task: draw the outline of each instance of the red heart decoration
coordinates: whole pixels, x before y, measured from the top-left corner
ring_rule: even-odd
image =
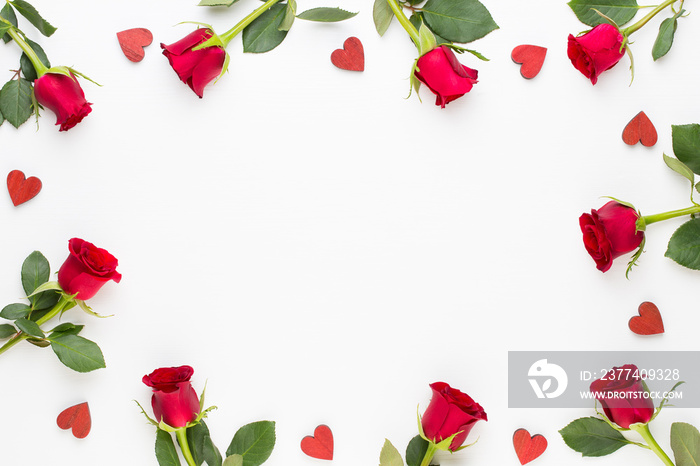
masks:
[[[629,145],[635,145],[636,143],[641,141],[642,145],[649,147],[653,146],[656,144],[658,137],[657,132],[653,124],[644,112],[642,110],[629,122],[623,131],[622,138],[625,143]]]
[[[87,402],[85,402],[69,407],[60,413],[57,418],[57,424],[60,428],[65,430],[72,427],[72,433],[77,438],[84,438],[89,434],[91,427],[91,419],[89,407]]]
[[[516,430],[513,436],[513,443],[515,451],[521,464],[524,465],[532,461],[541,455],[547,449],[547,441],[545,437],[539,434],[532,436],[530,434],[526,429],[523,428]]]
[[[636,334],[643,335],[652,335],[664,333],[664,326],[660,312],[657,306],[650,302],[643,302],[638,309],[639,315],[631,318],[628,323],[630,330]]]
[[[144,58],[145,54],[144,47],[148,46],[152,43],[153,39],[152,33],[148,29],[142,28],[135,28],[123,31],[117,33],[117,37],[123,52],[128,59],[133,62],[139,62]]]
[[[364,50],[361,41],[355,37],[350,37],[344,41],[343,49],[337,49],[332,52],[331,57],[331,62],[337,67],[345,70],[356,71],[364,71]]]
[[[328,460],[332,460],[334,447],[333,435],[331,429],[325,425],[319,425],[315,430],[313,436],[306,436],[301,441],[301,450],[307,455],[314,458]]]
[[[7,181],[8,192],[15,207],[35,197],[40,191],[42,187],[42,183],[38,178],[34,177],[25,178],[25,174],[19,170],[13,170],[8,174]]]
[[[518,64],[522,64],[521,69],[521,75],[527,79],[532,79],[539,73],[543,65],[547,51],[547,48],[533,45],[519,45],[514,48],[511,54],[511,57],[514,62]]]

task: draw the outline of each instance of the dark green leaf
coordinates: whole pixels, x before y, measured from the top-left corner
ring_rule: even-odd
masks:
[[[39,286],[48,281],[50,274],[50,266],[48,260],[44,257],[42,253],[38,251],[34,251],[27,257],[23,263],[21,271],[21,279],[23,288],[26,294],[29,295],[35,291]]]
[[[610,454],[630,443],[623,435],[612,427],[602,419],[590,417],[575,420],[559,431],[566,444],[572,449],[583,454],[582,456],[596,457],[603,456]]]
[[[33,307],[34,311],[41,310],[47,310],[55,305],[58,301],[60,297],[60,292],[53,290],[49,290],[33,296],[29,298],[34,300],[32,307]],[[32,313],[32,321],[34,316]]]
[[[27,80],[32,82],[37,79],[37,75],[34,67],[26,54],[22,53],[20,60],[20,64],[22,73]],[[30,40],[31,39],[26,39],[26,41],[36,53],[40,60],[47,68],[51,67],[49,60],[41,46],[35,42]]]
[[[696,270],[700,270],[700,218],[696,218],[688,221],[676,230],[670,239],[665,256],[670,258],[681,265]]]
[[[0,91],[0,112],[13,126],[17,128],[27,120],[32,115],[32,101],[31,97],[32,91],[32,84],[24,78],[10,80],[4,85]]]
[[[403,466],[403,459],[398,451],[391,443],[387,438],[380,453],[380,462],[379,466]]]
[[[468,43],[483,37],[498,27],[487,8],[477,0],[429,0],[422,8],[424,18],[427,25],[434,32],[449,41],[460,43]]]
[[[0,11],[0,16],[4,19],[9,21],[13,26],[17,27],[18,24],[16,15],[14,10],[10,4],[6,3]],[[5,43],[7,43],[13,39],[7,34],[3,34],[2,38]]]
[[[45,36],[48,37],[52,35],[57,29],[43,19],[36,9],[30,4],[23,0],[10,0],[10,2],[22,16],[23,16]]]
[[[4,324],[0,325],[0,339],[4,339],[8,338],[16,333],[17,333],[17,331],[13,325],[9,324]]]
[[[417,30],[420,30],[421,24],[424,24],[423,17],[420,12],[414,12],[409,19],[409,20],[414,26]],[[436,35],[433,30],[433,34],[435,38],[437,45],[445,44],[452,45],[451,41],[445,39],[437,34]]]
[[[87,372],[106,367],[102,352],[97,344],[80,336],[69,334],[62,334],[50,339],[52,348],[61,362],[68,367],[78,372]]]
[[[406,452],[406,462],[407,466],[420,466],[423,459],[424,458],[428,448],[428,442],[419,435],[412,438],[407,447]]]
[[[307,10],[297,15],[297,18],[305,20],[320,22],[337,22],[349,19],[357,15],[357,12],[351,12],[335,7],[336,8],[324,7],[320,7]]]
[[[14,320],[19,318],[23,318],[27,316],[31,310],[31,308],[25,304],[19,303],[15,303],[5,306],[0,313],[0,317],[9,320]]]
[[[695,174],[700,174],[700,125],[696,124],[689,124],[685,125],[672,125],[672,139],[673,149],[676,157],[691,169]]]
[[[286,7],[285,15],[283,20],[278,29],[281,31],[289,31],[293,24],[296,17],[297,4],[295,0],[288,0]]]
[[[663,21],[660,26],[658,35],[652,49],[652,56],[654,61],[655,61],[667,54],[672,46],[677,25],[677,19],[683,14],[685,10],[680,10],[676,15]]]
[[[219,451],[212,441],[209,430],[204,422],[200,420],[200,423],[187,429],[187,436],[188,444],[193,455],[195,462],[199,466],[206,462],[208,466],[222,466],[223,459]]]
[[[243,30],[242,37],[244,52],[249,53],[263,53],[271,50],[278,46],[286,37],[288,31],[280,31],[279,28],[285,16],[286,10],[286,5],[282,4],[275,4]]]
[[[63,323],[54,328],[51,332],[49,338],[53,338],[57,337],[61,335],[65,335],[70,334],[75,335],[79,334],[84,327],[84,325],[77,325],[70,323]]]
[[[180,466],[181,464],[174,443],[170,434],[160,429],[157,429],[155,447],[155,453],[159,466]]]
[[[390,25],[393,18],[394,18],[394,14],[387,0],[375,0],[373,7],[373,18],[376,30],[380,36],[383,36]]]
[[[696,466],[700,464],[700,434],[696,428],[690,424],[679,422],[672,423],[670,437],[671,447],[674,453],[675,462],[676,466]]]
[[[580,21],[592,27],[609,21],[596,12],[596,10],[614,21],[619,26],[629,22],[636,14],[639,8],[636,0],[571,0],[568,4]]]
[[[15,320],[15,324],[18,329],[29,335],[39,338],[44,338],[45,336],[43,332],[40,327],[36,323],[25,318],[20,318]]]
[[[275,422],[271,421],[258,421],[244,426],[239,429],[234,436],[226,452],[226,457],[236,454],[243,456],[243,466],[258,466],[265,462],[271,454],[274,448],[276,438],[275,433]]]
[[[202,6],[230,6],[238,1],[239,0],[201,0],[199,4],[197,5]]]

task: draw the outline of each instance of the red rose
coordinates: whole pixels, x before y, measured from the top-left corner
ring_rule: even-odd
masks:
[[[604,23],[597,26],[587,33],[578,37],[568,35],[568,56],[575,68],[579,70],[582,74],[591,80],[592,84],[596,84],[599,75],[617,64],[624,55],[626,49],[622,48],[624,37],[616,27],[610,24]]]
[[[94,296],[97,292],[107,281],[112,280],[118,283],[121,279],[121,274],[115,270],[118,264],[118,260],[106,250],[96,247],[91,243],[78,238],[74,238],[69,241],[69,248],[70,254],[58,272],[58,282],[65,293],[72,295],[77,294],[76,299],[87,300]]]
[[[418,59],[415,74],[416,78],[426,85],[436,96],[436,104],[444,108],[446,104],[468,93],[477,82],[478,72],[463,65],[458,61],[453,52],[449,47],[442,45],[425,54]]]
[[[91,112],[91,103],[87,102],[82,89],[75,76],[71,72],[71,76],[57,73],[46,73],[34,81],[34,94],[39,104],[52,110],[57,116],[57,125],[61,125],[59,131],[65,131],[73,127],[77,124]]]
[[[210,29],[200,28],[187,35],[182,39],[170,45],[161,44],[163,55],[167,57],[172,67],[178,75],[182,82],[186,84],[202,99],[204,87],[220,75],[225,61],[226,53],[222,47],[213,46],[193,51],[192,49],[212,37],[213,33]]]
[[[152,406],[156,422],[163,422],[172,427],[177,428],[185,427],[190,422],[194,421],[200,412],[200,405],[198,397],[189,380],[194,372],[192,367],[186,365],[178,367],[160,368],[143,377],[142,382],[153,389]]]
[[[650,397],[639,374],[638,368],[632,364],[627,364],[621,367],[615,367],[602,378],[591,382],[590,390],[601,404],[608,419],[623,428],[629,428],[630,424],[641,423],[645,424],[650,421],[655,411],[653,402]]]
[[[448,438],[453,435],[457,434],[450,444],[449,451],[455,451],[463,444],[475,423],[480,420],[487,420],[487,416],[482,407],[467,395],[443,382],[437,382],[430,385],[433,392],[432,399],[421,420],[423,432],[428,439],[436,443]]]
[[[644,232],[636,230],[636,223],[639,216],[635,209],[611,200],[598,210],[591,210],[590,214],[583,213],[579,219],[581,230],[583,234],[583,241],[586,249],[596,263],[598,269],[604,272],[610,269],[613,260],[621,255],[632,251],[640,245],[644,237]]]

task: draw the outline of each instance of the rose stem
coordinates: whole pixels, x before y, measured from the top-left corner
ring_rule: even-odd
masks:
[[[621,30],[622,34],[626,37],[630,35],[635,32],[643,26],[657,14],[664,9],[669,6],[673,4],[679,0],[666,0],[655,8],[641,19],[637,22],[630,26],[626,28]]]
[[[268,0],[238,23],[232,28],[220,36],[221,39],[225,48],[229,42],[253,21],[261,15],[276,3],[281,0]]]
[[[7,31],[7,33],[19,46],[27,56],[35,69],[38,78],[42,76],[49,70],[41,61],[36,53],[32,48],[20,35],[14,27],[10,27]]]
[[[190,466],[197,466],[197,465],[192,456],[188,443],[186,433],[186,428],[182,427],[175,431],[177,439],[184,457]]]
[[[434,443],[430,442],[429,443],[428,448],[426,452],[420,465],[421,466],[429,466],[431,461],[436,453],[437,449]]]
[[[399,22],[409,35],[417,47],[420,43],[418,30],[415,27],[409,20],[403,12],[402,7],[398,4],[396,0],[387,0],[389,5]]]
[[[648,424],[634,424],[629,427],[633,430],[639,433],[649,446],[649,447],[662,461],[662,462],[668,466],[674,466],[674,464],[668,456],[658,444],[652,435],[649,428]]]
[[[700,206],[689,207],[689,208],[666,212],[642,217],[643,220],[646,225],[657,222],[681,216],[695,214],[700,212]]]

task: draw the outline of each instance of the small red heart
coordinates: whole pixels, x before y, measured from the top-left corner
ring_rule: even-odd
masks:
[[[640,335],[652,335],[664,333],[664,326],[660,312],[657,306],[650,302],[644,302],[638,307],[639,316],[634,316],[630,319],[628,324],[631,331]]]
[[[60,428],[65,430],[72,427],[72,433],[77,438],[84,438],[89,434],[91,427],[91,419],[89,407],[87,402],[85,402],[69,407],[60,413],[57,418],[57,424]]]
[[[153,39],[152,33],[148,29],[142,28],[135,28],[122,31],[116,34],[122,50],[126,57],[133,62],[139,62],[144,58],[145,54],[144,47],[148,46],[152,43]]]
[[[332,460],[334,447],[333,435],[330,428],[325,425],[319,425],[314,432],[314,436],[307,436],[302,439],[301,444],[302,451],[307,455],[314,458],[328,460]]]
[[[19,170],[13,170],[8,174],[7,181],[8,192],[15,207],[35,197],[40,191],[42,187],[42,183],[38,178],[34,177],[25,178],[25,174]]]
[[[622,138],[625,143],[629,145],[635,145],[636,143],[641,141],[642,145],[649,147],[653,146],[656,144],[658,137],[657,132],[653,124],[644,112],[640,111],[627,125],[622,134]]]
[[[513,436],[513,443],[515,451],[521,464],[524,465],[532,461],[541,455],[547,449],[547,441],[545,437],[539,434],[532,436],[530,434],[526,429],[523,428],[516,430]]]
[[[337,49],[332,52],[331,57],[331,62],[337,67],[345,70],[356,71],[364,71],[364,50],[361,41],[355,37],[350,37],[344,41],[343,49]]]
[[[524,78],[531,79],[535,77],[540,71],[543,65],[547,51],[547,48],[533,45],[519,45],[514,48],[511,54],[511,57],[514,62],[518,64],[522,64],[521,69],[521,74]]]

